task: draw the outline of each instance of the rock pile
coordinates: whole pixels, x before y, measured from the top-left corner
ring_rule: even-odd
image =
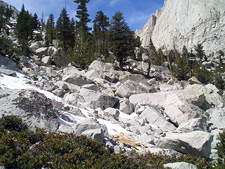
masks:
[[[167,154],[178,153],[188,153],[192,155],[207,158],[216,158],[215,153],[216,138],[219,132],[225,130],[225,104],[224,99],[219,93],[215,86],[211,85],[196,84],[192,85],[186,81],[184,86],[181,82],[174,80],[170,80],[169,74],[163,74],[161,80],[155,78],[147,79],[142,75],[128,72],[115,70],[113,64],[105,63],[96,60],[89,66],[88,70],[80,70],[70,65],[65,67],[58,68],[54,66],[39,66],[30,60],[29,66],[22,68],[22,73],[26,75],[24,87],[19,89],[15,86],[9,87],[3,79],[7,77],[15,80],[19,80],[19,73],[13,70],[17,77],[10,77],[10,75],[1,71],[0,82],[0,104],[1,102],[0,114],[15,114],[20,116],[27,121],[32,122],[32,127],[36,126],[45,128],[52,131],[82,134],[104,143],[109,148],[117,153],[122,152],[129,154],[133,150],[143,153],[150,151],[156,153],[164,150]],[[159,69],[166,72],[165,68],[152,66],[151,74],[156,74]]]

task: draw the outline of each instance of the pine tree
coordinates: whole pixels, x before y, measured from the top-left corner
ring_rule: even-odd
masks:
[[[53,40],[54,39],[56,38],[55,23],[54,19],[54,15],[51,13],[49,16],[48,21],[47,19],[46,30],[46,36],[45,38],[47,47],[50,43],[51,45]]]
[[[148,58],[149,56],[148,63],[148,67],[147,76],[149,76],[151,67],[151,63],[156,64],[156,56],[157,52],[156,54],[156,49],[153,43],[151,37],[150,40],[148,51]],[[159,66],[161,63],[162,62],[159,62]]]
[[[90,0],[75,0],[74,2],[78,4],[77,12],[76,16],[79,20],[76,22],[75,33],[75,45],[74,52],[70,52],[69,56],[70,60],[74,62],[78,65],[83,68],[87,67],[89,63],[90,63],[94,60],[95,56],[94,57],[95,46],[92,35],[90,33],[91,28],[87,26],[90,21],[88,11],[86,5]]]
[[[200,62],[200,66],[202,66],[202,60],[205,55],[205,52],[204,52],[202,44],[197,44],[197,46],[195,46],[196,55],[200,60],[199,64]]]
[[[119,61],[120,69],[121,71],[123,68],[123,64],[125,60],[128,56],[132,54],[131,52],[134,52],[134,41],[133,43],[134,37],[130,37],[135,35],[133,33],[130,29],[122,15],[124,15],[120,12],[116,12],[112,19],[110,27],[109,37],[110,43],[110,48],[113,53],[118,61]]]
[[[221,49],[219,52],[218,50],[220,64],[221,66],[223,64],[222,59],[223,56],[224,58],[224,53]]]
[[[94,25],[94,29],[93,33],[95,37],[95,41],[97,45],[97,53],[106,57],[108,56],[107,45],[107,36],[109,24],[109,19],[101,10],[99,11],[98,11],[94,21],[93,20]]]
[[[69,18],[67,12],[65,8],[63,8],[61,12],[60,17],[58,19],[56,27],[57,35],[58,38],[60,42],[60,44],[65,51],[67,51],[69,47],[70,36],[72,36],[71,27],[70,19]]]
[[[31,17],[31,21],[30,21],[32,29],[34,30],[38,29],[40,24],[38,19],[38,15],[35,13],[33,17]]]
[[[77,12],[76,17],[80,20],[77,23],[77,28],[80,29],[85,32],[88,32],[92,29],[87,25],[91,20],[90,21],[88,11],[86,5],[86,4],[90,2],[90,0],[75,0],[74,2],[78,4]]]
[[[25,8],[23,4],[21,11],[18,16],[17,20],[16,29],[16,34],[18,38],[19,42],[21,45],[23,51],[28,54],[29,52],[28,41],[31,37],[32,39],[32,28],[30,23],[31,17],[28,11],[25,11]]]
[[[173,67],[174,75],[178,80],[188,80],[190,78],[188,74],[190,69],[189,70],[189,66],[185,58],[179,57],[176,63]]]

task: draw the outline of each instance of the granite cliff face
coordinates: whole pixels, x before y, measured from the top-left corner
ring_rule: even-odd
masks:
[[[168,49],[172,49],[174,44],[178,50],[182,50],[184,44],[189,50],[194,48],[195,44],[202,43],[206,54],[214,54],[220,50],[225,50],[225,1],[223,0],[165,0],[163,8],[159,11],[152,15],[149,20],[141,30],[136,30],[136,35],[141,37],[143,47],[144,46],[148,46],[150,37],[150,35],[156,48],[162,48],[165,44]]]

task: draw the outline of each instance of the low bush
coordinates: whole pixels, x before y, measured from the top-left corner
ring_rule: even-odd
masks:
[[[123,154],[116,154],[111,152],[100,143],[94,140],[89,139],[84,136],[79,136],[72,134],[48,133],[41,129],[37,128],[35,132],[28,130],[27,125],[23,123],[21,119],[16,116],[3,116],[0,120],[1,135],[0,136],[0,166],[4,166],[6,168],[25,168],[29,169],[42,168],[70,168],[68,169],[79,168],[120,168],[124,169],[137,168],[163,168],[163,164],[167,163],[183,161],[194,164],[199,168],[212,168],[212,164],[201,158],[193,157],[189,155],[174,155],[168,156],[163,153],[159,154],[148,153],[144,155],[140,155],[133,151],[129,157]],[[224,133],[220,138],[221,143],[217,145],[221,149],[222,147],[223,159],[224,157]],[[224,166],[224,160],[220,159],[214,166]]]

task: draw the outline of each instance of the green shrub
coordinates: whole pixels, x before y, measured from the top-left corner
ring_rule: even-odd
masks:
[[[219,142],[217,143],[217,147],[219,151],[218,152],[218,158],[216,163],[215,164],[215,168],[218,169],[224,169],[225,167],[225,131],[221,133],[220,133],[218,138]]]
[[[158,154],[148,153],[144,155],[140,155],[133,151],[129,157],[123,154],[118,154],[112,153],[101,144],[84,136],[79,136],[72,134],[47,133],[43,130],[37,128],[35,132],[27,130],[27,125],[22,122],[23,121],[16,116],[5,116],[0,119],[1,136],[0,134],[0,166],[4,166],[6,168],[26,168],[31,169],[48,168],[52,168],[56,169],[61,168],[77,169],[84,168],[92,169],[101,168],[105,168],[109,169],[114,168],[128,169],[147,168],[163,168],[163,164],[171,162],[178,162],[183,161],[194,164],[199,168],[212,168],[212,164],[205,161],[205,159],[189,156],[191,155],[173,155],[169,156],[162,153]],[[219,143],[218,147],[225,146]]]

